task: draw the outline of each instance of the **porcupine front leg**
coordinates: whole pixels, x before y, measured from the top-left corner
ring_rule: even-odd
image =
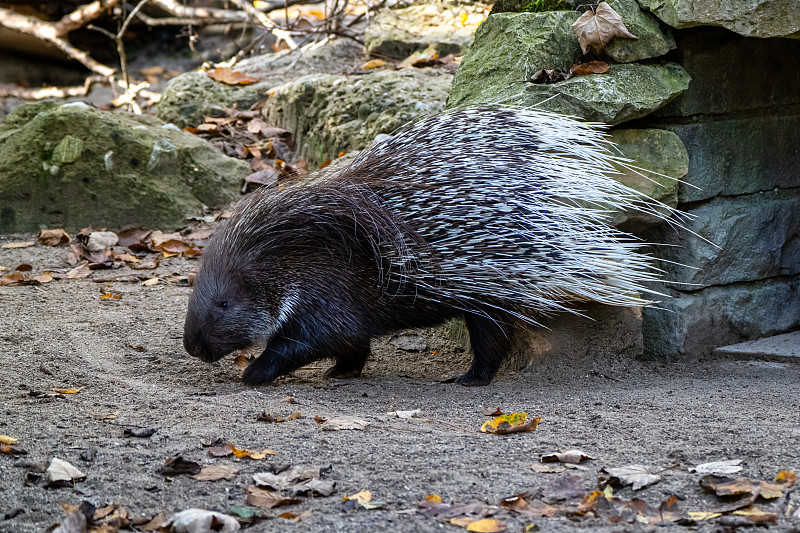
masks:
[[[324,373],[323,378],[328,379],[332,378],[343,379],[355,378],[360,376],[370,352],[369,339],[365,342],[353,343],[352,347],[343,351],[341,355],[335,356],[336,363]]]
[[[280,335],[269,343],[264,352],[247,367],[242,376],[244,382],[251,385],[257,385],[269,383],[281,376],[289,373],[321,357],[313,347]]]
[[[466,373],[456,379],[456,383],[466,386],[481,386],[488,385],[493,379],[502,363],[508,355],[513,343],[514,333],[516,328],[514,319],[504,314],[495,314],[495,316],[484,316],[467,313],[464,317],[469,334],[473,355],[472,365]]]

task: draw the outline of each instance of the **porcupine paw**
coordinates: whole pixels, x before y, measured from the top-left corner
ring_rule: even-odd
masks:
[[[273,369],[259,364],[258,358],[255,360],[243,371],[242,378],[243,382],[249,385],[262,385],[273,381],[281,374],[276,374]]]
[[[485,386],[491,383],[493,376],[490,377],[484,374],[472,371],[472,368],[471,370],[462,375],[455,380],[455,383],[461,385],[470,387],[475,386]]]
[[[323,379],[350,379],[359,377],[362,373],[362,369],[342,366],[336,363],[335,365],[326,370],[323,375]]]

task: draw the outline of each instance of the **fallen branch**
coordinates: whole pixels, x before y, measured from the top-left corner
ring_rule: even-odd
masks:
[[[22,15],[5,8],[0,8],[0,25],[13,31],[30,35],[42,41],[52,44],[68,56],[80,62],[90,70],[100,75],[109,77],[114,74],[115,70],[102,64],[91,58],[89,54],[73,46],[57,32],[80,20],[88,22],[85,18],[88,14],[100,12],[85,10],[71,19],[72,14],[66,16],[56,23],[47,23],[35,18]],[[69,23],[65,22],[61,27],[56,25],[69,18]],[[109,4],[118,2],[118,0],[106,0]]]

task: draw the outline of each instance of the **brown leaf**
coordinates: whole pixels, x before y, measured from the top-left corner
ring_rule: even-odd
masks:
[[[27,455],[27,451],[21,448],[17,448],[16,446],[8,444],[0,444],[0,454],[11,455]]]
[[[91,273],[91,269],[89,267],[88,261],[84,260],[77,265],[67,273],[67,279],[80,279],[88,277]]]
[[[18,265],[15,269],[16,271],[23,272],[28,272],[33,270],[33,269],[32,265],[25,263]]]
[[[145,243],[149,236],[151,235],[152,231],[137,227],[131,228],[122,231],[118,234],[119,240],[117,244],[120,246],[131,248],[135,252],[142,251],[147,248]]]
[[[387,66],[387,62],[381,59],[373,59],[363,64],[360,68],[363,70],[367,70],[381,68]]]
[[[605,2],[600,2],[595,11],[588,10],[575,21],[572,25],[573,32],[577,37],[583,53],[586,54],[591,47],[597,54],[615,37],[634,39],[639,39],[627,30],[620,15]]]
[[[86,478],[86,475],[71,464],[58,458],[53,458],[50,463],[46,472],[48,480],[48,484],[53,485],[63,484],[67,483],[70,484]]]
[[[532,463],[531,466],[532,471],[542,473],[560,473],[565,471],[564,467],[553,466],[536,463]]]
[[[571,76],[579,76],[593,74],[601,74],[606,72],[611,68],[607,63],[599,61],[592,61],[590,62],[584,63],[577,65],[573,65],[570,70]]]
[[[718,496],[734,496],[745,495],[757,497],[759,496],[765,499],[773,499],[782,496],[783,492],[788,486],[784,483],[772,483],[764,481],[741,478],[736,479],[712,475],[703,476],[700,481],[701,487],[709,491],[713,492]]]
[[[64,229],[46,229],[40,231],[37,237],[37,241],[41,244],[51,247],[69,243],[73,240]]]
[[[319,494],[327,497],[335,491],[335,482],[321,479],[322,475],[328,472],[330,468],[320,468],[297,466],[291,466],[282,470],[270,472],[262,472],[252,475],[256,485],[279,491],[288,490],[292,496],[300,494]]]
[[[792,471],[788,470],[781,470],[777,475],[775,479],[775,483],[785,484],[789,486],[793,485],[797,480],[797,474]]]
[[[167,476],[172,476],[184,474],[191,475],[198,475],[201,471],[201,466],[195,462],[186,460],[179,456],[175,456],[167,459],[161,468],[160,473]]]
[[[275,184],[280,177],[280,173],[271,167],[266,167],[245,177],[245,182],[241,193],[248,193],[262,186],[267,186]]]
[[[485,408],[481,411],[483,415],[489,417],[487,416],[495,417],[503,415],[503,413],[499,407],[498,407],[494,409],[489,408]]]
[[[249,85],[259,80],[249,76],[241,72],[235,71],[230,67],[218,67],[207,72],[207,75],[216,81],[230,85]]]
[[[0,248],[4,249],[27,248],[35,245],[35,241],[26,241],[22,242],[16,242],[4,244]]]
[[[246,488],[247,494],[247,504],[258,507],[268,509],[284,505],[293,505],[301,502],[301,500],[284,496],[280,493],[266,490],[254,486],[250,486]]]
[[[213,447],[209,448],[209,455],[213,457],[224,457],[232,455],[234,449],[232,445],[229,443],[219,447]]]
[[[500,506],[520,514],[536,517],[551,517],[555,515],[558,509],[543,502],[538,500],[531,502],[526,501],[527,494],[520,494],[512,497],[501,499]]]
[[[200,472],[192,477],[197,480],[204,481],[214,481],[222,479],[232,480],[239,472],[239,468],[232,465],[206,465],[208,466],[203,466]]]
[[[161,512],[149,521],[144,524],[137,526],[138,529],[149,532],[160,532],[162,527],[167,520],[167,516],[165,512]]]

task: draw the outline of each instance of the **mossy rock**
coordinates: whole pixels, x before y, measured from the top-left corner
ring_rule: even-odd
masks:
[[[242,178],[249,174],[249,165],[242,161],[227,157],[203,140],[151,116],[104,112],[80,103],[59,105],[51,101],[19,107],[0,126],[0,233],[33,232],[45,227],[61,227],[74,231],[88,226],[116,229],[136,225],[154,228],[173,228],[182,224],[185,216],[198,213],[204,206],[221,207],[237,197]]]

